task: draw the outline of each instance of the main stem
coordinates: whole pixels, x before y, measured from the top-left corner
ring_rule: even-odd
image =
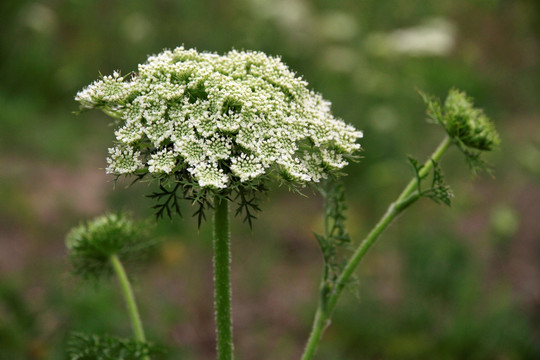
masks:
[[[337,281],[335,289],[328,297],[325,302],[320,299],[316,312],[310,335],[301,359],[306,360],[312,359],[325,329],[329,325],[329,321],[338,300],[342,292],[360,261],[382,233],[398,215],[422,196],[417,192],[418,184],[418,180],[415,176],[406,186],[395,202],[391,203],[386,212],[367,236],[360,244],[347,263],[343,271]],[[418,178],[421,180],[427,176],[433,167],[433,162],[438,162],[443,155],[452,143],[452,140],[446,136],[423,166],[418,172]]]
[[[109,258],[121,286],[132,327],[136,341],[146,342],[144,331],[138,309],[132,288],[123,266],[117,255],[115,254]],[[143,360],[148,360],[149,356],[145,356]]]
[[[214,259],[214,287],[217,348],[218,360],[233,360],[232,322],[231,309],[231,297],[230,274],[231,257],[228,212],[228,200],[221,197],[216,196],[214,200],[214,237],[213,241]]]

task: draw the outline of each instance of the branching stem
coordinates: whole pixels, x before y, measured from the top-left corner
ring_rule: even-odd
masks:
[[[418,188],[418,181],[424,179],[429,173],[433,167],[433,162],[438,162],[452,143],[452,140],[447,136],[440,144],[418,172],[418,176],[413,178],[404,189],[395,202],[391,203],[386,212],[370,232],[363,240],[348,261],[337,281],[334,289],[324,302],[320,300],[315,315],[311,332],[301,359],[306,360],[312,359],[325,329],[329,324],[331,316],[339,298],[361,260],[370,248],[386,228],[391,224],[393,220],[409,206],[421,197],[417,190]]]

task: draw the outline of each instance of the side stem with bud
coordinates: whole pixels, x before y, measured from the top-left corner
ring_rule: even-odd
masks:
[[[306,360],[312,359],[324,332],[327,327],[338,300],[349,281],[359,263],[367,252],[384,231],[398,215],[422,196],[418,191],[418,179],[421,180],[428,176],[434,165],[434,163],[438,163],[441,158],[450,146],[453,141],[447,136],[440,144],[418,172],[418,176],[411,180],[396,200],[390,204],[386,212],[375,226],[361,243],[348,261],[336,282],[335,288],[331,290],[330,295],[324,299],[320,297],[313,323],[311,332],[301,359]]]

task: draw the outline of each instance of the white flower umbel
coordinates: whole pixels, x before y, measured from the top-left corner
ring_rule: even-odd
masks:
[[[108,148],[109,156],[107,159],[108,166],[105,171],[109,174],[130,174],[143,167],[143,164],[140,159],[141,151],[134,151],[133,147],[123,145],[119,145],[117,148]]]
[[[151,155],[151,159],[147,162],[149,166],[148,169],[150,173],[160,173],[164,172],[168,174],[171,172],[175,165],[176,161],[176,154],[168,149],[164,149],[156,153]]]
[[[361,147],[356,142],[363,134],[330,113],[330,104],[315,92],[308,90],[306,82],[291,71],[276,57],[270,57],[261,52],[239,51],[234,50],[222,56],[212,53],[202,53],[180,47],[150,57],[145,64],[139,65],[137,73],[123,77],[117,72],[110,76],[105,76],[78,93],[76,99],[84,109],[99,108],[118,119],[118,127],[115,133],[118,145],[109,152],[107,173],[122,175],[145,171],[162,178],[164,174],[175,175],[173,168],[182,172],[183,179],[200,187],[219,189],[230,186],[234,182],[242,184],[273,174],[298,183],[317,182],[330,172],[343,168],[347,163],[346,158]]]

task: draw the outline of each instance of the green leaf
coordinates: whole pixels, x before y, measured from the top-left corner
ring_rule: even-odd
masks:
[[[422,189],[422,179],[419,173],[423,166],[417,160],[410,156],[408,158],[413,168],[417,182],[417,191],[420,196],[426,197],[431,199],[437,203],[441,203],[450,206],[453,195],[449,186],[445,184],[442,171],[438,163],[432,160],[432,178],[430,186],[428,189]]]
[[[330,295],[332,290],[335,289],[335,284],[344,267],[343,251],[348,249],[350,242],[350,238],[346,226],[346,212],[347,208],[345,198],[345,192],[343,184],[335,179],[328,179],[318,188],[324,199],[325,213],[325,221],[324,234],[314,234],[322,252],[324,261],[323,285],[321,289],[321,295],[324,301]]]

